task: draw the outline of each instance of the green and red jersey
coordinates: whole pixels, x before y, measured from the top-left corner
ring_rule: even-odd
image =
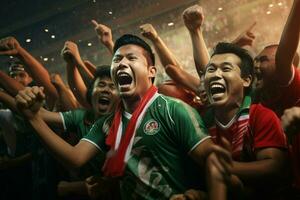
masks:
[[[124,175],[121,180],[121,191],[122,199],[168,199],[172,194],[182,193],[192,186],[189,174],[191,160],[187,155],[192,151],[203,141],[209,138],[206,133],[202,120],[195,110],[183,102],[160,94],[149,107],[145,113],[140,125],[137,129],[133,141],[133,146],[128,160],[126,164]],[[110,126],[110,122],[114,116],[108,116],[100,119],[96,122],[90,132],[82,139],[94,145],[100,150],[106,152],[108,151],[105,141],[105,133],[107,134]],[[132,115],[123,111],[122,122],[123,126],[124,131]],[[204,182],[204,178],[197,177],[200,181]]]

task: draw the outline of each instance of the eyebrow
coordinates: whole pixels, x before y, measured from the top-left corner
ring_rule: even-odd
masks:
[[[234,67],[234,65],[232,63],[228,62],[224,62],[220,64],[223,65],[231,65],[229,66]]]

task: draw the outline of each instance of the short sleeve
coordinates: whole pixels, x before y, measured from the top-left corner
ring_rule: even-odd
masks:
[[[88,134],[84,136],[81,140],[86,141],[92,144],[98,148],[101,152],[106,152],[107,147],[106,149],[105,140],[106,136],[104,132],[103,131],[103,121],[106,121],[102,119],[98,119],[93,125]]]
[[[211,137],[207,135],[207,131],[201,118],[197,111],[185,103],[183,102],[179,102],[174,105],[173,110],[174,127],[175,130],[174,133],[177,141],[183,149],[184,151],[188,153],[195,149],[201,142]]]
[[[71,132],[75,132],[77,131],[77,127],[81,120],[83,120],[83,118],[79,116],[85,115],[84,114],[83,110],[71,110],[73,111],[61,112],[60,114],[62,118],[63,124],[63,128],[64,126],[65,131]]]
[[[287,144],[286,137],[282,128],[279,120],[273,111],[259,104],[257,105],[251,106],[250,113],[250,124],[254,133],[254,148],[264,148],[268,147],[283,148],[287,148]]]

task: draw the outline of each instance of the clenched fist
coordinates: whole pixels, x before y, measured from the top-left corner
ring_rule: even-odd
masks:
[[[141,32],[142,35],[152,41],[156,40],[158,36],[157,32],[153,26],[151,25],[153,24],[145,24],[140,26]]]
[[[45,98],[45,95],[43,91],[44,88],[42,87],[35,86],[33,87],[27,87],[23,90],[19,91],[20,92],[16,95],[15,100],[18,108],[27,118],[31,118],[35,116],[38,112],[42,106]]]
[[[21,47],[18,41],[13,37],[7,37],[0,40],[0,55],[6,55],[13,56],[18,54]]]
[[[183,18],[185,26],[186,26],[189,31],[195,31],[199,29],[202,25],[204,20],[204,16],[202,7],[198,5],[195,5],[190,7],[185,10],[184,10],[183,14]]]
[[[61,53],[61,54],[66,62],[82,63],[80,62],[82,62],[79,51],[78,47],[76,43],[70,41],[66,41]]]

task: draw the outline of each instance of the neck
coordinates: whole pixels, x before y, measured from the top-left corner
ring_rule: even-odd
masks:
[[[138,96],[138,97],[127,98],[123,98],[122,101],[124,108],[125,111],[132,114],[135,110],[139,104],[141,100],[141,97]]]
[[[150,88],[153,85],[151,85],[145,90],[143,91],[145,92],[140,92],[140,94],[126,97],[127,96],[123,97],[122,96],[122,101],[125,111],[132,114],[135,111],[139,104],[142,99],[147,92]]]
[[[224,125],[228,124],[232,119],[238,112],[240,108],[241,104],[241,103],[236,102],[238,103],[233,104],[235,105],[226,106],[222,106],[219,108],[215,108],[215,115],[216,119]]]

